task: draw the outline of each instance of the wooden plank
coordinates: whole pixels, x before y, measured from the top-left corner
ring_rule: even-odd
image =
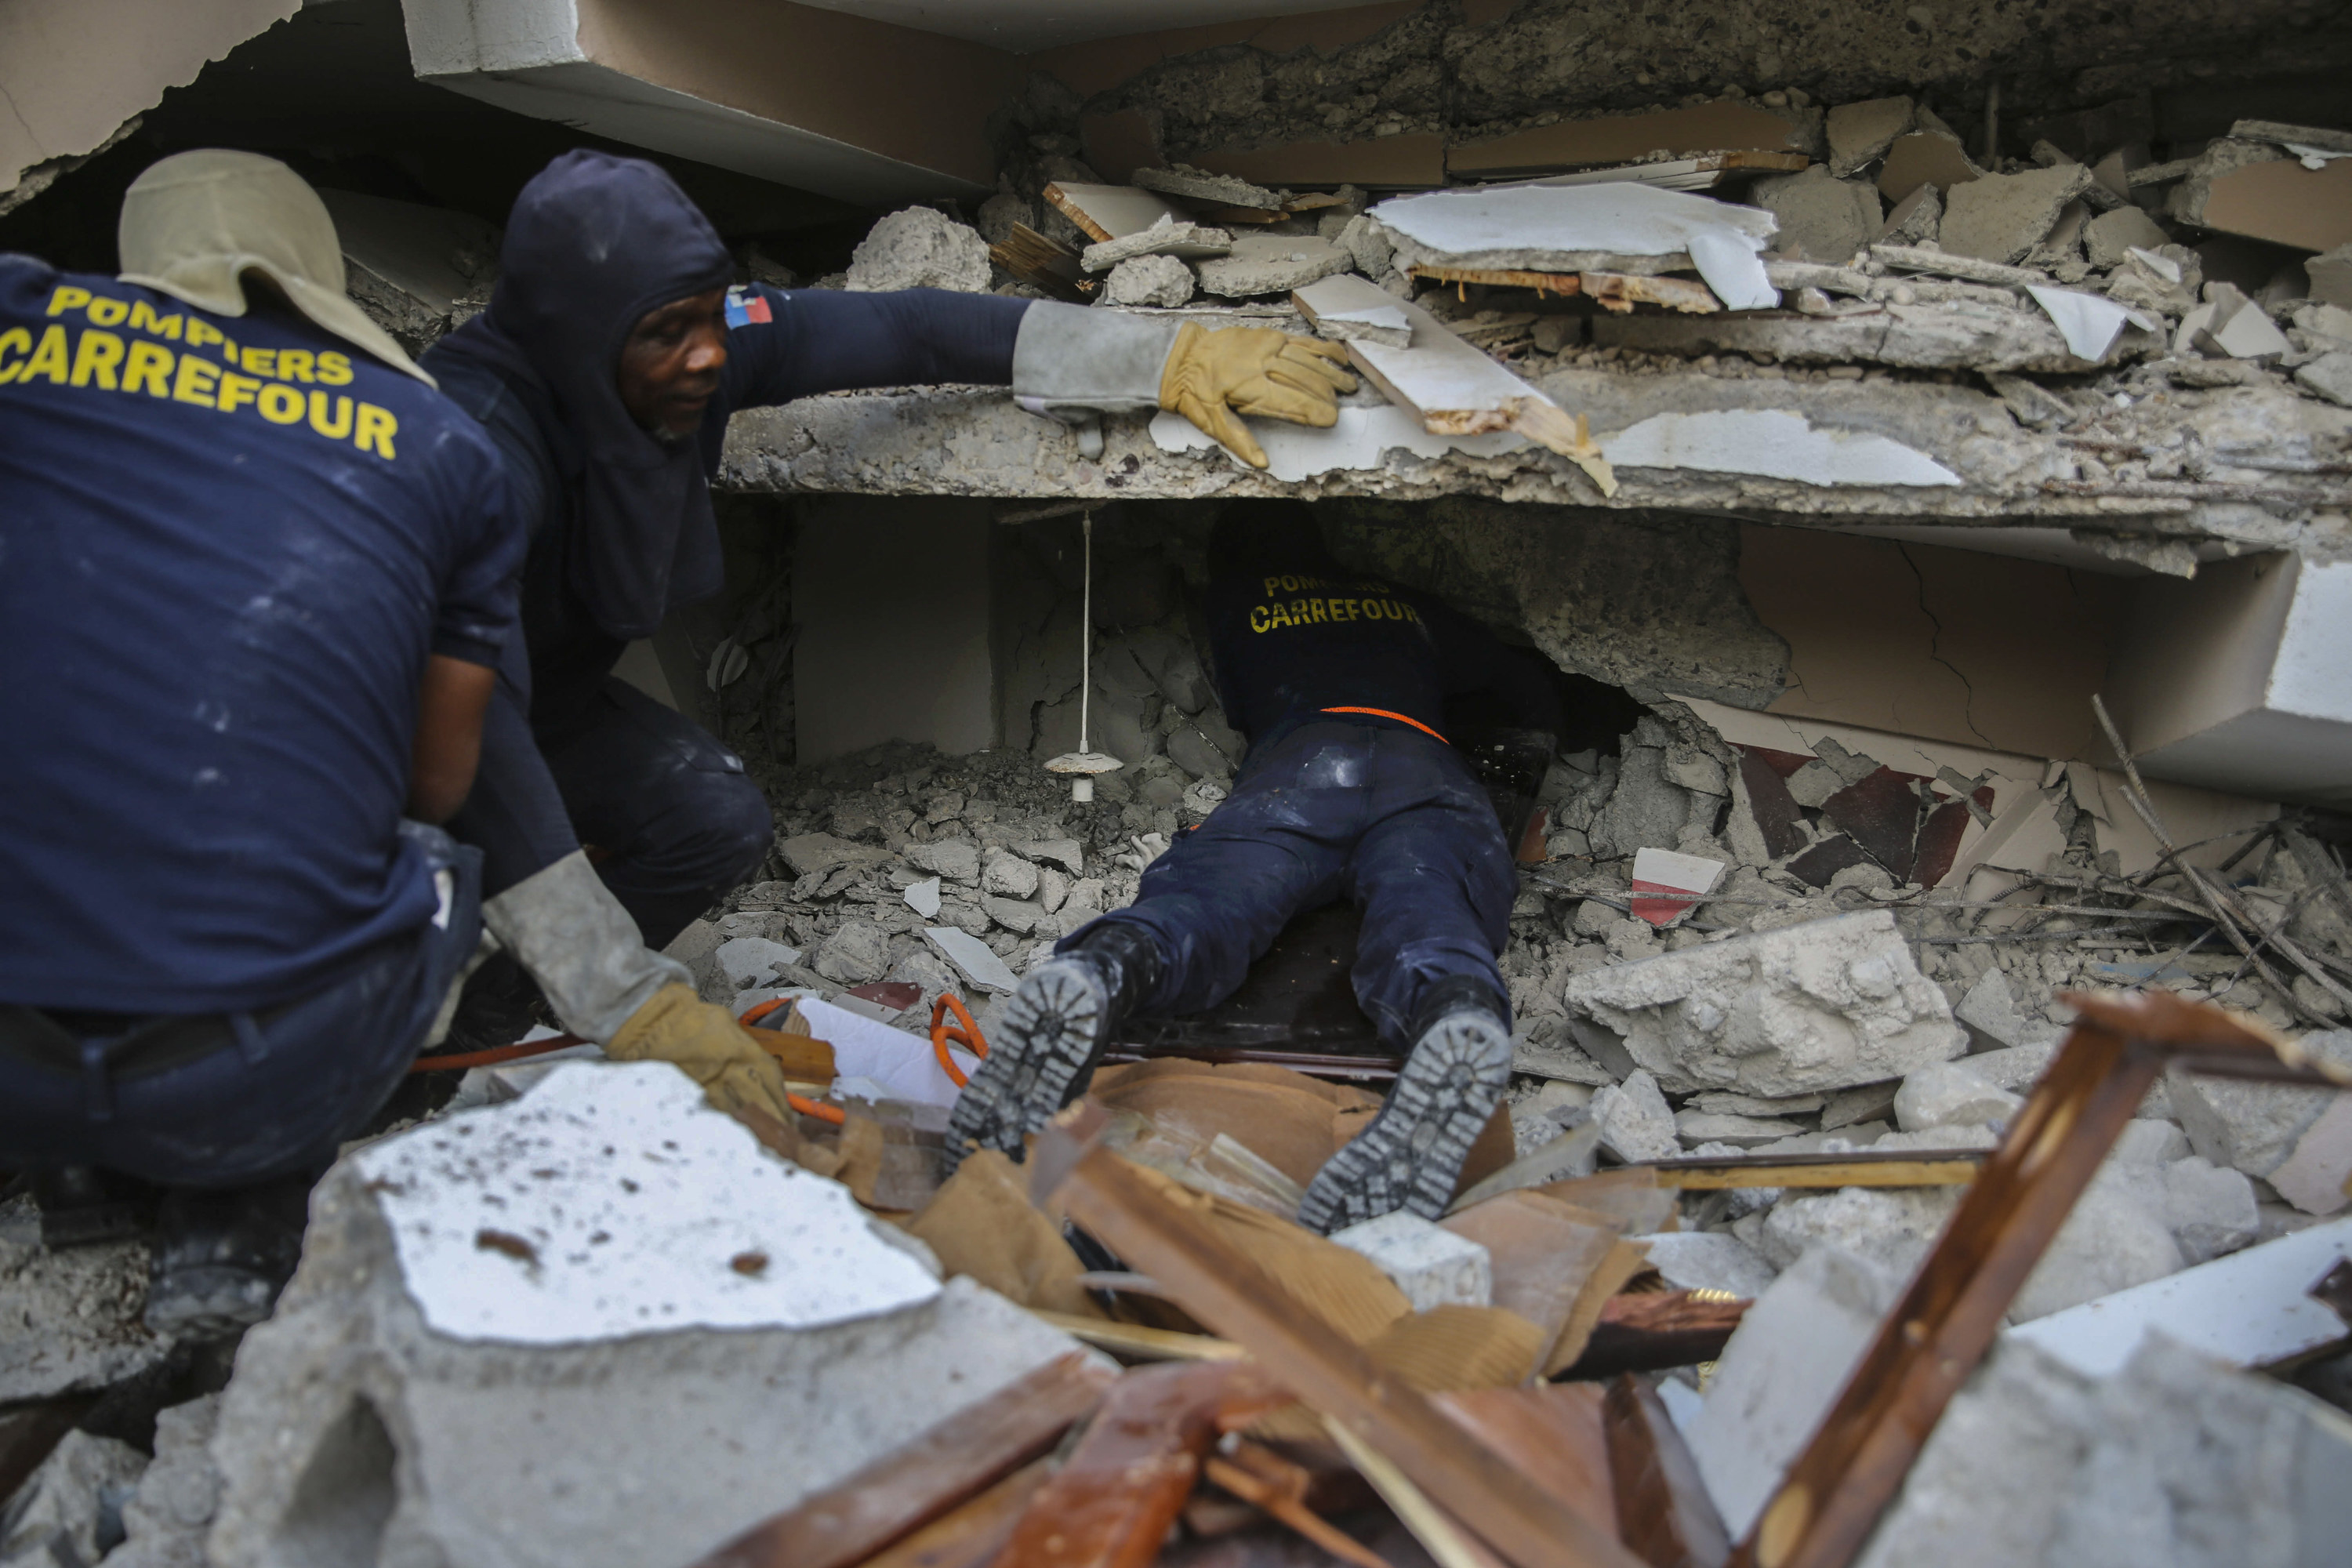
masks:
[[[1573,1380],[1603,1380],[1626,1373],[1693,1365],[1717,1359],[1752,1302],[1711,1292],[1675,1291],[1618,1294],[1607,1302],[1580,1358],[1559,1375]]]
[[[1082,1342],[1112,1353],[1140,1360],[1223,1361],[1244,1359],[1248,1353],[1243,1347],[1220,1338],[1032,1309],[1032,1314]]]
[[[1986,1161],[1941,1237],[1736,1554],[1741,1568],[1843,1568],[1856,1556],[1944,1411],[2000,1331],[2003,1316],[2166,1063],[2277,1064],[2283,1049],[2218,1008],[2158,991],[2128,996],[2063,995],[2079,1016],[2054,1060],[2013,1120],[2000,1147]]]
[[[1707,153],[1742,148],[1781,153],[1801,150],[1798,124],[1754,104],[1727,100],[1687,108],[1562,121],[1450,148],[1446,159],[1449,173],[1486,177],[1596,165],[1629,163],[1660,151],[1679,154]]]
[[[991,260],[1015,277],[1066,302],[1084,302],[1086,296],[1080,256],[1065,245],[1016,222],[1007,239],[990,247]]]
[[[1276,187],[1336,186],[1350,184],[1368,189],[1416,189],[1441,186],[1446,182],[1444,137],[1432,132],[1347,142],[1307,140],[1255,149],[1218,148],[1194,153],[1190,161],[1197,167]]]
[[[1471,1521],[1496,1547],[1523,1568],[1633,1568],[1633,1556],[1535,1482],[1462,1432],[1422,1395],[1382,1374],[1360,1348],[1346,1341],[1242,1251],[1159,1196],[1130,1166],[1104,1149],[1084,1145],[1108,1119],[1097,1106],[1049,1126],[1036,1155],[1043,1198],[1061,1203],[1070,1216],[1129,1263],[1160,1281],[1193,1318],[1248,1348],[1261,1363],[1349,1439],[1378,1451],[1456,1517]]]
[[[1025,1568],[1144,1568],[1155,1559],[1199,1479],[1201,1464],[1230,1420],[1286,1406],[1290,1397],[1253,1363],[1206,1363],[1139,1368],[1119,1379],[1066,1461],[1034,1496],[1004,1546],[1001,1561]]]
[[[847,1568],[949,1511],[1052,1449],[1066,1430],[1094,1409],[1118,1377],[1082,1352],[1072,1352],[971,1405],[898,1447],[747,1531],[705,1559],[699,1568]]]
[[[1051,1458],[1033,1462],[943,1517],[926,1525],[866,1561],[860,1568],[984,1568],[997,1561],[1014,1526],[1034,1496],[1055,1469]]]
[[[1265,1477],[1233,1461],[1212,1457],[1205,1461],[1204,1473],[1210,1482],[1260,1509],[1328,1552],[1365,1568],[1388,1568],[1386,1561],[1313,1511],[1304,1500],[1304,1471],[1299,1471],[1300,1484],[1289,1485]]]
[[[1766,1159],[1746,1160],[1727,1159],[1704,1167],[1664,1164],[1657,1167],[1659,1185],[1692,1190],[1715,1190],[1763,1187],[1839,1188],[1849,1186],[1878,1187],[1968,1184],[1977,1178],[1984,1154],[1957,1151],[1948,1157],[1926,1158],[1915,1156],[1870,1160],[1848,1157],[1801,1163]]]
[[[1604,1429],[1621,1538],[1652,1568],[1720,1568],[1731,1552],[1727,1531],[1695,1461],[1654,1389],[1629,1373],[1610,1384],[1604,1408]]]
[[[1637,303],[1650,303],[1685,313],[1705,314],[1722,310],[1722,301],[1701,281],[1664,276],[1638,275],[1589,270],[1580,275],[1584,292],[1614,314],[1630,313]]]
[[[1138,186],[1049,183],[1043,194],[1047,201],[1097,242],[1105,242],[1146,230],[1161,222],[1181,223],[1192,221],[1192,214],[1173,205],[1166,196]]]
[[[1618,1525],[1602,1415],[1602,1390],[1591,1384],[1542,1384],[1532,1386],[1439,1393],[1433,1400],[1442,1411],[1559,1499],[1600,1531],[1616,1535]]]
[[[1408,269],[1412,277],[1444,283],[1531,289],[1540,295],[1570,296],[1582,291],[1581,275],[1574,272],[1552,272],[1480,268],[1465,268],[1416,265]]]

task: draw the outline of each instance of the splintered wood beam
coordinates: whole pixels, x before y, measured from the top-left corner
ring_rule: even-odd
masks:
[[[1157,1556],[1200,1478],[1201,1465],[1229,1422],[1286,1406],[1291,1398],[1252,1363],[1198,1363],[1140,1368],[1119,1378],[1066,1461],[1037,1491],[1009,1535],[1001,1561],[1024,1568],[1146,1568]]]
[[[1559,1376],[1569,1380],[1600,1380],[1623,1373],[1692,1365],[1717,1359],[1752,1302],[1736,1298],[1704,1299],[1690,1290],[1620,1294],[1606,1302],[1581,1356]]]
[[[1054,1463],[1050,1458],[1034,1461],[951,1511],[865,1560],[859,1568],[986,1568],[997,1561],[1013,1528],[1035,1493],[1053,1472]]]
[[[1726,1529],[1690,1452],[1654,1389],[1629,1373],[1619,1377],[1608,1389],[1603,1410],[1603,1423],[1621,1538],[1652,1568],[1721,1568],[1731,1550]]]
[[[1711,1190],[1767,1187],[1833,1188],[1967,1184],[1975,1179],[1985,1155],[1973,1152],[1955,1152],[1941,1156],[1888,1158],[1838,1157],[1801,1161],[1722,1159],[1706,1163],[1675,1163],[1657,1165],[1658,1185],[1688,1190]]]
[[[1845,1568],[1861,1550],[1945,1409],[1986,1353],[2011,1304],[2158,1077],[2169,1061],[2192,1068],[2297,1070],[2295,1048],[2259,1034],[2219,1008],[2157,991],[2128,995],[2065,994],[2079,1016],[2056,1058],[2011,1124],[2002,1144],[1986,1162],[1904,1297],[1885,1321],[1840,1395],[1735,1553],[1739,1568]],[[2301,1068],[2315,1084],[2329,1081],[2318,1072]]]
[[[1090,1105],[1049,1125],[1035,1155],[1037,1201],[1055,1205],[1131,1266],[1150,1275],[1193,1319],[1248,1349],[1267,1373],[1350,1437],[1383,1456],[1448,1512],[1468,1524],[1519,1568],[1636,1568],[1637,1560],[1556,1497],[1463,1431],[1420,1394],[1394,1380],[1240,1249],[1154,1192],[1130,1165],[1090,1141],[1108,1119],[1099,1107]]]
[[[1007,238],[990,248],[991,260],[1015,277],[1066,302],[1084,302],[1087,298],[1080,256],[1065,245],[1016,222]]]
[[[1506,269],[1462,268],[1416,265],[1409,269],[1411,277],[1459,286],[1475,285],[1533,289],[1540,296],[1572,296],[1582,291],[1582,275],[1573,272],[1550,272]]]
[[[1067,1430],[1095,1409],[1118,1375],[1083,1352],[1073,1352],[984,1396],[910,1440],[746,1532],[700,1562],[696,1568],[848,1568],[951,1510],[1053,1449]]]

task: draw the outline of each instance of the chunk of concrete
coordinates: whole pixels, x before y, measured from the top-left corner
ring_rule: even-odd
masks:
[[[1805,1131],[1800,1124],[1789,1121],[1685,1109],[1675,1115],[1677,1136],[1686,1144],[1718,1143],[1746,1150],[1796,1135]]]
[[[882,291],[925,288],[979,293],[988,291],[992,274],[987,242],[978,231],[932,207],[917,205],[902,209],[877,221],[854,250],[845,287],[848,291]]]
[[[2168,1074],[2167,1084],[2174,1110],[2195,1152],[2214,1164],[2229,1166],[2264,1180],[2292,1157],[2304,1135],[2330,1110],[2340,1091],[2252,1082],[2177,1071]],[[2340,1067],[2352,1068],[2352,1031],[2335,1030],[2307,1035],[2300,1042],[2312,1055]]]
[[[2306,1214],[2320,1215],[2335,1214],[2352,1202],[2352,1093],[2338,1093],[2326,1111],[2302,1134],[2287,1159],[2272,1171],[2267,1180],[2282,1197]]]
[[[768,938],[747,936],[730,938],[719,943],[713,955],[718,968],[735,990],[774,983],[775,974],[783,965],[798,963],[802,956],[800,950]]]
[[[1141,257],[1203,258],[1228,253],[1233,237],[1227,231],[1190,223],[1169,221],[1115,239],[1090,245],[1081,254],[1081,267],[1090,274],[1111,270],[1126,260]]]
[[[2053,1038],[2048,1045],[2024,1046],[1983,1052],[1962,1058],[1972,1071],[1998,1088],[2021,1094],[2038,1081],[2058,1052],[2059,1041]]]
[[[778,853],[797,878],[833,871],[845,865],[865,867],[881,864],[890,858],[887,851],[825,833],[811,833],[782,839],[777,845]]]
[[[2162,1166],[2165,1219],[2186,1262],[2192,1267],[2241,1249],[2254,1242],[2259,1229],[2257,1201],[2252,1179],[2236,1171],[2216,1166],[2193,1154]]]
[[[121,1514],[128,1540],[105,1560],[108,1568],[213,1568],[205,1545],[218,1503],[221,1478],[208,1448],[216,1425],[220,1395],[215,1394],[157,1413],[152,1456]]]
[[[1130,176],[1133,184],[1145,189],[1187,200],[1263,210],[1280,210],[1283,205],[1283,194],[1242,179],[1181,163],[1163,167],[1138,167]]]
[[[958,837],[908,846],[905,852],[906,858],[918,868],[939,875],[948,881],[967,884],[977,883],[981,874],[982,863],[979,847],[969,839]]]
[[[1032,862],[1008,849],[992,848],[984,855],[980,884],[983,893],[1013,898],[1029,898],[1036,892],[1039,879],[1037,868]]]
[[[1954,1011],[1958,1019],[1979,1035],[2002,1047],[2046,1047],[2053,1049],[2064,1031],[2037,1016],[2028,1017],[2019,1010],[2007,974],[1998,967],[1990,969],[1969,987]]]
[[[1758,1299],[1771,1284],[1777,1272],[1759,1253],[1734,1236],[1724,1232],[1673,1231],[1631,1238],[1647,1248],[1647,1261],[1672,1289],[1719,1289],[1743,1299]]]
[[[1873,241],[1916,247],[1938,240],[1943,205],[1937,187],[1932,184],[1920,184],[1890,208]]]
[[[1371,1259],[1402,1291],[1415,1312],[1423,1312],[1446,1304],[1486,1307],[1492,1302],[1492,1263],[1488,1248],[1431,1221],[1401,1210],[1332,1233],[1330,1239]]]
[[[1895,1096],[1899,1092],[1899,1082],[1883,1082],[1859,1086],[1826,1096],[1819,1120],[1819,1127],[1825,1132],[1883,1118],[1892,1111]]]
[[[1780,222],[1774,247],[1785,255],[1792,254],[1812,262],[1844,266],[1876,237],[1884,217],[1878,192],[1868,181],[1837,179],[1827,165],[1816,164],[1795,174],[1765,177],[1756,182],[1752,202],[1773,213]]]
[[[1899,1127],[1906,1133],[1930,1127],[2004,1125],[2022,1103],[2021,1097],[2000,1088],[1972,1069],[1967,1058],[1925,1066],[1906,1077],[1893,1104]]]
[[[2304,263],[2308,283],[2308,298],[2316,302],[2352,308],[2352,244],[2345,244],[2306,258]]]
[[[1830,173],[1840,178],[1850,176],[1883,156],[1895,140],[1911,130],[1916,120],[1913,100],[1906,95],[1839,105],[1830,109],[1825,116]]]
[[[2095,1427],[2093,1382],[2031,1344],[2011,1339],[2000,1342],[1947,1407],[1858,1561],[1858,1568],[1950,1568],[1962,1563],[2042,1563],[2042,1549],[2069,1498],[2070,1484],[2091,1442]]]
[[[1682,1152],[1675,1119],[1652,1073],[1636,1070],[1621,1084],[1600,1089],[1588,1106],[1588,1115],[1600,1131],[1600,1145],[1623,1163],[1641,1163],[1676,1157]]]
[[[2163,1184],[2118,1179],[2113,1168],[2105,1168],[2083,1194],[2010,1308],[2009,1321],[2021,1323],[2179,1272],[2186,1261],[2167,1221]]]
[[[1351,253],[1320,237],[1255,235],[1237,236],[1228,255],[1203,260],[1199,267],[1199,279],[1203,291],[1228,299],[1288,292],[1323,278],[1351,269]]]
[[[1939,228],[1939,242],[1946,251],[2001,264],[2016,263],[2051,231],[2061,212],[2092,183],[2091,173],[2079,163],[2009,174],[1990,174],[1952,186],[1946,194],[1946,208]]]
[[[772,1158],[674,1068],[652,1064],[562,1068],[523,1101],[449,1119],[370,1145],[339,1165],[316,1192],[302,1261],[273,1319],[247,1335],[212,1443],[225,1485],[210,1546],[218,1568],[394,1562],[441,1568],[621,1568],[689,1561],[1076,1344],[967,1279],[940,1286],[909,1243],[862,1215],[843,1187]]]
[[[2294,374],[2297,384],[2320,396],[2344,406],[2352,407],[2352,352],[2337,351],[2323,354],[2298,367]]]
[[[1726,1346],[1700,1411],[1684,1430],[1691,1453],[1733,1540],[1744,1537],[1862,1357],[1897,1292],[1894,1279],[1863,1259],[1826,1243],[1809,1248],[1756,1300]]]
[[[2170,242],[2170,236],[2143,209],[2136,205],[2124,205],[2091,218],[2084,227],[2085,258],[2094,268],[2105,270],[2126,265],[2131,249],[2136,247],[2152,251]]]
[[[1109,305],[1172,308],[1185,304],[1194,294],[1196,278],[1184,261],[1168,254],[1131,257],[1114,265],[1103,285],[1101,299]]]
[[[0,1515],[0,1563],[25,1568],[55,1568],[94,1563],[122,1540],[122,1510],[148,1463],[147,1457],[121,1440],[75,1430],[68,1433],[15,1492]]]
[[[172,1344],[150,1332],[143,1322],[149,1272],[149,1249],[141,1242],[130,1241],[51,1251],[34,1242],[0,1234],[0,1406],[103,1389],[147,1371],[163,1359]]]
[[[1790,1268],[1810,1248],[1823,1243],[1864,1260],[1898,1281],[1910,1279],[1958,1205],[1958,1188],[1852,1188],[1784,1198],[1766,1215],[1758,1237],[1759,1253],[1775,1267]]]
[[[845,985],[862,984],[881,979],[887,968],[891,933],[871,921],[845,920],[817,949],[809,965],[819,974]]]
[[[1939,989],[1919,973],[1889,910],[1878,910],[1798,924],[1570,977],[1562,992],[1570,1020],[1585,1020],[1620,1036],[1629,1058],[1674,1091],[1724,1087],[1754,1095],[1780,1097],[1883,1081],[1959,1055],[1967,1042]]]
[[[1396,270],[1391,243],[1377,220],[1365,214],[1358,214],[1348,221],[1338,235],[1337,243],[1349,253],[1355,270],[1377,281]]]

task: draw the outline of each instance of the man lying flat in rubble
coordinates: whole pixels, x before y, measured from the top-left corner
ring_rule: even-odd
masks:
[[[1295,915],[1346,896],[1364,910],[1353,980],[1358,1003],[1406,1062],[1381,1111],[1316,1176],[1299,1213],[1302,1223],[1325,1233],[1401,1208],[1435,1218],[1451,1200],[1462,1162],[1507,1087],[1511,1052],[1508,996],[1497,967],[1516,889],[1510,853],[1485,788],[1439,730],[1447,696],[1492,689],[1528,728],[1556,729],[1558,700],[1546,668],[1434,599],[1349,573],[1328,553],[1311,510],[1298,502],[1237,502],[1212,535],[1207,604],[1210,647],[1223,710],[1250,743],[1232,795],[1145,871],[1137,901],[1073,932],[1024,980],[992,1027],[992,1049],[956,1106],[950,1135],[1019,1155],[1025,1138],[1085,1090],[1098,1058],[1134,1013],[1195,1013],[1223,1001]]]
[[[199,151],[162,160],[131,185],[121,210],[120,279],[62,273],[27,256],[0,257],[0,724],[11,739],[0,803],[0,1163],[15,1169],[105,1168],[166,1187],[146,1313],[156,1329],[226,1330],[259,1319],[295,1265],[310,1184],[390,1094],[419,1048],[478,940],[478,858],[436,827],[465,797],[501,647],[518,634],[514,581],[524,546],[490,443],[346,297],[338,237],[320,198],[284,164],[241,152]]]
[[[506,1045],[527,1025],[532,981],[562,1024],[620,1057],[673,1060],[715,1091],[787,1117],[781,1079],[723,1008],[698,1001],[684,967],[656,951],[759,865],[772,844],[770,809],[735,756],[705,731],[611,675],[626,644],[723,585],[720,546],[708,488],[733,412],[847,387],[947,382],[1005,384],[1035,411],[1080,417],[1090,412],[1171,408],[1264,464],[1234,411],[1330,426],[1338,393],[1354,388],[1335,346],[1268,330],[1210,331],[1060,305],[927,290],[859,294],[730,285],[735,265],[710,224],[661,169],[644,162],[579,151],[557,158],[520,194],[503,241],[503,271],[488,311],[435,345],[425,362],[497,442],[533,536],[522,592],[525,641],[509,649],[487,727],[480,782],[452,829],[485,852],[486,922],[509,954],[470,984],[452,1044]]]

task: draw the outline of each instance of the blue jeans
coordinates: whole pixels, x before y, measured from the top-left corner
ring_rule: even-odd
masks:
[[[0,1051],[0,1161],[22,1168],[96,1165],[169,1186],[231,1187],[321,1170],[391,1095],[417,1053],[451,985],[474,951],[480,932],[480,856],[434,827],[404,822],[401,831],[424,845],[428,864],[450,873],[453,883],[446,921],[380,945],[355,971],[322,990],[260,1013],[226,1016],[232,1043],[173,1066],[143,1071],[134,1064],[110,1071],[99,1058],[106,1046],[126,1036],[84,1037],[79,1069],[34,1060],[16,1050]]]
[[[1188,1014],[1213,1007],[1238,988],[1251,966],[1296,915],[1345,897],[1364,910],[1352,980],[1357,999],[1385,1043],[1402,1052],[1416,1004],[1431,982],[1452,976],[1473,976],[1490,986],[1507,1023],[1507,994],[1497,967],[1517,888],[1503,833],[1485,789],[1453,748],[1411,730],[1333,721],[1307,724],[1247,759],[1230,797],[1143,873],[1138,900],[1065,939],[1057,950],[1074,945],[1096,924],[1117,921],[1150,934],[1162,953],[1161,981],[1140,1005],[1144,1012]]]

